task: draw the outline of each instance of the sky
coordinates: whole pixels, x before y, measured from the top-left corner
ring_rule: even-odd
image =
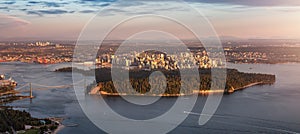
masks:
[[[96,28],[104,29],[119,18],[124,18],[135,15],[158,14],[165,12],[169,12],[176,15],[187,11],[182,8],[186,4],[199,11],[206,17],[219,36],[224,37],[231,37],[247,39],[251,38],[278,39],[300,39],[300,0],[187,0],[183,1],[163,0],[74,0],[55,0],[51,1],[47,0],[0,0],[0,40],[76,40],[91,18],[99,19],[99,24]],[[193,21],[193,16],[186,15],[182,18],[190,21],[190,23],[198,23]],[[128,25],[127,31],[139,26],[136,25]],[[101,30],[95,30],[93,34],[97,35]],[[173,32],[181,32],[174,28]],[[181,38],[191,38],[188,35]],[[172,29],[171,25],[165,26]]]

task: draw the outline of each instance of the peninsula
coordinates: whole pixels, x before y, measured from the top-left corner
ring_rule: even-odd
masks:
[[[217,89],[211,90],[211,69],[199,69],[200,82],[192,77],[188,78],[191,83],[187,85],[189,90],[184,91],[180,91],[181,85],[180,71],[160,70],[164,75],[166,79],[167,83],[165,92],[156,91],[154,94],[152,91],[150,96],[177,96],[197,94],[222,93],[229,94],[234,92],[240,90],[253,86],[258,85],[270,85],[274,83],[276,79],[275,75],[269,74],[248,73],[240,72],[235,69],[226,69],[226,73],[227,71],[225,90],[224,89],[224,85],[217,85],[221,88]],[[90,89],[89,94],[98,94],[111,96],[126,95],[149,95],[150,89],[149,77],[153,71],[137,70],[131,70],[129,75],[130,82],[132,86],[135,91],[130,91],[126,88],[123,88],[121,92],[116,91],[114,83],[112,81],[110,69],[106,68],[102,68],[100,69],[96,69],[96,80],[97,86],[91,86]],[[125,86],[123,81],[121,79],[114,82],[119,86]],[[192,84],[198,84],[201,86],[197,89],[192,89]],[[157,77],[154,79],[158,81],[163,78]],[[160,85],[156,85],[158,89],[163,89]],[[64,71],[67,69],[63,69]]]

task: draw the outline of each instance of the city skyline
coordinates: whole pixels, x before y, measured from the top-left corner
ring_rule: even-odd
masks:
[[[101,27],[106,27],[108,23],[113,22],[115,18],[134,15],[157,14],[161,12],[167,12],[171,11],[177,14],[189,11],[180,10],[182,6],[181,2],[169,1],[163,1],[158,3],[155,1],[130,1],[124,0],[120,1],[112,0],[74,0],[50,1],[42,1],[26,0],[22,1],[10,0],[0,1],[0,16],[1,20],[0,27],[0,40],[76,40],[84,27],[93,16],[96,20],[99,16],[109,21],[101,23]],[[286,1],[282,0],[262,1],[242,1],[220,0],[211,0],[213,1],[203,0],[198,1],[190,0],[185,1],[192,7],[204,14],[215,29],[217,34],[222,37],[238,38],[245,39],[253,38],[258,39],[262,38],[267,39],[300,39],[300,19],[299,15],[300,9],[300,2],[295,0],[290,0]],[[187,16],[183,19],[192,20],[189,22],[194,23],[191,17]],[[103,31],[95,31],[95,36]],[[189,39],[191,36],[185,36],[184,39]],[[132,27],[128,25],[128,30]],[[175,30],[173,32],[182,32]],[[208,39],[211,35],[207,35]]]

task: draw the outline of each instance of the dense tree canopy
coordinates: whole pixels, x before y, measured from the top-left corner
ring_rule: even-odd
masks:
[[[182,93],[187,94],[191,94],[193,90],[210,90],[212,83],[211,73],[211,69],[200,69],[199,72],[200,79],[197,79],[194,75],[196,74],[190,74],[184,76],[188,83],[183,83],[182,79],[179,71],[174,71],[160,70],[165,76],[159,76],[154,78],[154,82],[156,83],[152,89],[163,89],[165,90],[164,94],[177,94]],[[97,70],[96,76],[98,84],[101,85],[100,90],[110,93],[122,93],[133,94],[137,92],[143,94],[149,92],[151,88],[151,84],[149,82],[149,76],[152,72],[157,70],[150,71],[134,70],[130,71],[130,83],[132,88],[126,87],[129,85],[126,85],[124,79],[119,77],[116,81],[112,82],[110,77],[103,78],[103,74],[107,74],[104,76],[110,76],[108,70],[101,72],[105,70]],[[215,80],[216,88],[223,89],[225,88],[225,93],[233,92],[235,90],[243,88],[248,85],[255,83],[262,84],[271,84],[275,82],[275,75],[264,74],[246,73],[240,72],[235,69],[222,69],[222,71],[227,71],[226,85],[217,77],[213,80]],[[166,77],[166,89],[163,88],[161,83],[162,77]],[[155,90],[150,92],[152,94],[158,94],[162,92]],[[119,86],[120,91],[116,91],[115,86]],[[129,90],[133,88],[133,91]],[[193,87],[198,87],[196,89]]]

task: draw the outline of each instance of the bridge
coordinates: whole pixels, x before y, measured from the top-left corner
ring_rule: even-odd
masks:
[[[70,87],[77,85],[78,85],[83,82],[84,82],[84,87],[86,87],[86,79],[82,79],[84,80],[78,81],[78,82],[66,85],[53,85],[55,86],[44,85],[36,83],[30,83],[32,82],[22,85],[24,86],[19,87],[14,90],[16,94],[17,93],[24,93],[29,92],[29,96],[28,97],[32,99],[33,98],[34,98],[33,94],[33,90],[40,90],[57,89],[62,89]],[[34,87],[40,87],[38,88],[32,88]],[[29,89],[25,87],[28,87],[29,85]]]

